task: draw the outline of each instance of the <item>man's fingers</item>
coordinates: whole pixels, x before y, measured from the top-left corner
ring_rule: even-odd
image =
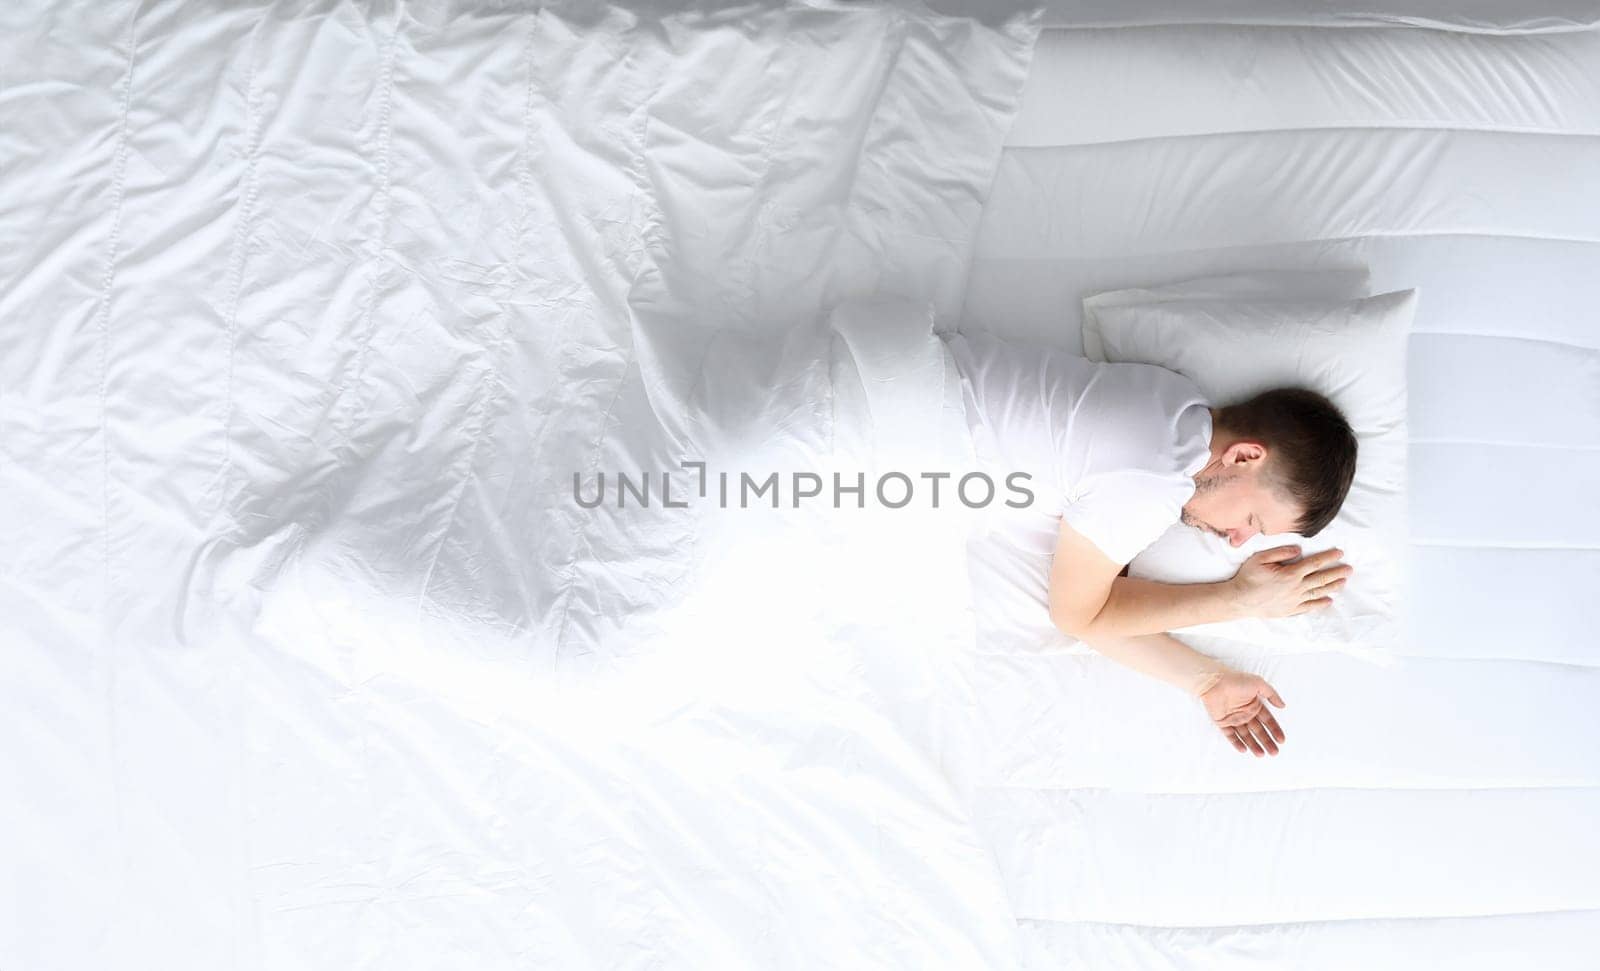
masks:
[[[1297,545],[1286,545],[1257,552],[1254,556],[1260,556],[1264,562],[1280,562],[1293,559],[1299,555],[1301,547]]]
[[[1325,609],[1333,604],[1332,598],[1324,596],[1303,602],[1298,608],[1291,612],[1291,616],[1297,615],[1315,610]]]
[[[1332,568],[1315,571],[1305,576],[1301,581],[1300,590],[1303,596],[1320,595],[1340,588],[1347,584],[1354,569],[1345,565]]]
[[[1254,736],[1265,749],[1268,755],[1277,755],[1279,750],[1277,742],[1262,720],[1258,719],[1250,724],[1250,728]]]
[[[1342,550],[1336,548],[1307,556],[1299,560],[1295,565],[1300,571],[1300,576],[1305,577],[1338,563],[1342,558]]]
[[[1241,739],[1246,745],[1252,753],[1258,756],[1265,756],[1265,751],[1261,744],[1249,730],[1249,725],[1248,723],[1235,729]]]
[[[1325,596],[1343,588],[1347,583],[1347,578],[1341,577],[1310,587],[1306,592],[1307,595],[1318,596]]]
[[[1353,567],[1347,564],[1340,564],[1312,571],[1305,576],[1309,585],[1324,585],[1336,579],[1347,577],[1353,574]]]
[[[1281,743],[1286,741],[1286,736],[1282,729],[1270,712],[1264,709],[1258,719],[1259,724],[1264,727],[1274,741]]]
[[[1259,757],[1279,754],[1279,744],[1286,741],[1286,734],[1267,707],[1269,703],[1281,708],[1286,704],[1270,684],[1261,681],[1259,691],[1255,699],[1216,719],[1219,729],[1238,751],[1251,753]]]

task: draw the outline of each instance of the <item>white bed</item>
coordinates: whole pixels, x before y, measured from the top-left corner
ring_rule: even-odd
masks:
[[[169,0],[83,5],[28,0],[0,18],[0,829],[0,968],[1235,968],[1589,967],[1600,930],[1600,504],[1600,13],[1589,4],[1390,3],[1380,10],[1260,2],[1052,3],[1040,17],[937,18],[910,4],[707,5],[701,21],[587,4]],[[808,333],[838,301],[877,291],[923,298],[936,324],[1077,344],[1083,294],[1244,268],[1369,266],[1373,288],[1421,291],[1410,375],[1413,630],[1408,655],[1387,668],[1328,653],[1258,661],[1288,701],[1284,755],[1244,759],[1214,736],[1192,702],[1054,638],[1035,611],[1044,564],[985,545],[962,549],[891,527],[837,564],[838,535],[795,531],[777,563],[748,547],[707,566],[711,517],[578,510],[566,494],[572,471],[674,461],[703,435],[689,406],[741,386],[711,362],[740,360],[744,341]],[[782,358],[780,392],[754,412],[796,456],[833,438],[809,395],[834,375]]]

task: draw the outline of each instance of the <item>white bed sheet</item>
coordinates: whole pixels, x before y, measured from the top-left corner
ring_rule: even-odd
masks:
[[[1050,630],[1042,618],[1047,563],[981,544],[971,555],[982,658],[977,689],[989,771],[979,783],[978,822],[994,843],[1021,926],[1025,967],[1591,967],[1600,923],[1600,652],[1594,591],[1600,588],[1600,274],[1600,139],[1600,35],[1592,30],[1490,36],[1473,32],[1272,21],[1259,4],[1247,23],[1045,30],[985,213],[961,326],[1081,348],[1081,297],[1091,292],[1257,268],[1371,267],[1371,292],[1417,287],[1420,307],[1409,349],[1411,629],[1407,656],[1390,669],[1332,656],[1242,658],[1283,692],[1288,745],[1275,760],[1239,759],[1180,697],[1118,669]]]

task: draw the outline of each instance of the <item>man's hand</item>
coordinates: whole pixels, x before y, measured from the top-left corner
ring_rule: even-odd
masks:
[[[1255,675],[1230,670],[1213,675],[1214,682],[1198,694],[1210,717],[1230,743],[1240,752],[1251,751],[1257,756],[1277,754],[1285,735],[1265,703],[1281,708],[1286,705],[1269,683]]]
[[[1244,616],[1285,617],[1325,608],[1333,603],[1330,594],[1344,586],[1353,568],[1340,562],[1342,550],[1332,549],[1290,562],[1302,549],[1295,544],[1255,552],[1244,562],[1229,583],[1237,606]]]

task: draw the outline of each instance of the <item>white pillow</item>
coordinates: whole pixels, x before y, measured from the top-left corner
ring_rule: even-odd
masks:
[[[1327,395],[1343,411],[1358,439],[1358,468],[1349,496],[1334,522],[1310,540],[1293,534],[1259,535],[1237,548],[1202,530],[1177,524],[1129,564],[1130,575],[1171,583],[1209,582],[1229,578],[1249,555],[1262,549],[1297,543],[1305,555],[1338,546],[1355,572],[1329,608],[1290,618],[1242,620],[1177,629],[1189,643],[1217,653],[1237,653],[1241,647],[1274,652],[1338,650],[1378,659],[1400,647],[1404,630],[1402,586],[1407,545],[1406,500],[1406,342],[1415,306],[1414,289],[1355,299],[1304,296],[1309,276],[1271,274],[1195,281],[1151,291],[1099,294],[1085,300],[1084,342],[1087,355],[1096,360],[1158,364],[1188,376],[1218,406],[1279,386],[1306,386]],[[1337,291],[1339,281],[1326,277],[1324,292]]]
[[[1105,361],[1098,325],[1091,323],[1096,313],[1108,307],[1190,300],[1257,299],[1351,300],[1368,295],[1368,269],[1361,266],[1318,270],[1266,270],[1186,280],[1157,286],[1109,291],[1091,295],[1083,299],[1084,315],[1083,340],[1086,358]]]

